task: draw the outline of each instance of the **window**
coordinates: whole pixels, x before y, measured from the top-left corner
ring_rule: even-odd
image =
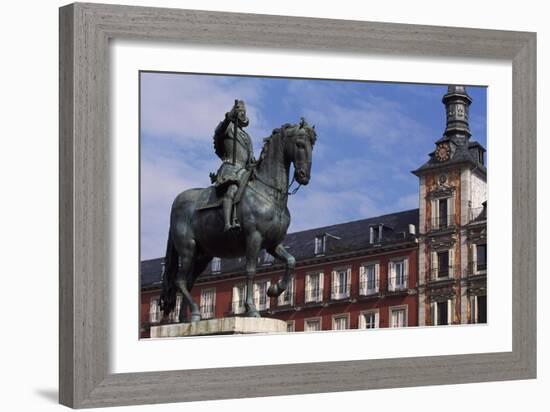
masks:
[[[294,332],[295,330],[295,321],[293,320],[286,322],[287,326],[287,332]]]
[[[308,332],[311,331],[320,331],[321,329],[321,318],[315,318],[313,319],[305,319],[304,324],[304,331]]]
[[[438,265],[438,270],[437,277],[448,277],[449,275],[449,251],[445,251],[443,252],[439,252],[437,253]]]
[[[446,300],[432,303],[432,315],[433,325],[448,325],[452,323],[452,299]]]
[[[359,286],[359,295],[368,295],[377,293],[379,290],[379,263],[370,263],[360,267]]]
[[[481,296],[471,296],[472,316],[472,323],[487,323],[487,299],[486,295]]]
[[[454,248],[449,248],[451,249],[440,251],[436,251],[432,252],[432,279],[448,278],[453,276],[454,254]]]
[[[487,267],[487,245],[485,244],[477,244],[476,247],[476,262],[475,260],[476,268],[476,272],[481,272],[486,271]]]
[[[349,319],[348,314],[343,314],[345,315],[337,315],[333,317],[333,330],[344,330],[348,329]]]
[[[359,328],[362,329],[369,329],[378,328],[379,326],[379,314],[378,310],[374,311],[369,311],[360,313],[359,318]]]
[[[214,287],[209,289],[202,289],[200,297],[200,314],[202,319],[209,319],[215,317],[215,291]]]
[[[149,319],[150,323],[156,323],[160,322],[161,318],[161,313],[160,309],[159,298],[152,298],[150,302]]]
[[[217,273],[221,271],[221,259],[217,257],[214,257],[211,262],[211,272],[213,273]]]
[[[181,309],[182,295],[177,295],[176,300],[176,304],[174,310],[170,313],[169,318],[170,321],[173,322],[179,322],[179,314]]]
[[[399,327],[405,327],[407,324],[407,317],[406,308],[402,307],[398,308],[390,308],[390,327],[394,328]]]
[[[438,227],[441,228],[447,228],[448,204],[447,199],[439,199],[438,202]]]
[[[306,275],[305,298],[305,303],[317,302],[321,302],[323,299],[323,273],[315,273]]]
[[[383,224],[380,224],[376,225],[370,226],[369,240],[370,244],[381,243],[382,239],[383,231]]]
[[[326,239],[326,235],[322,235],[316,236],[315,241],[315,255],[325,254]]]
[[[253,293],[254,302],[256,309],[260,311],[269,309],[270,305],[270,299],[267,295],[267,291],[270,285],[269,279],[264,281],[260,281],[255,283]]]
[[[336,270],[332,272],[332,291],[331,298],[337,300],[346,298],[350,296],[351,274],[351,268],[342,269]]]
[[[244,313],[245,309],[246,291],[246,284],[240,284],[233,287],[232,308],[232,312],[235,314],[240,314]]]
[[[393,260],[389,262],[389,268],[388,291],[395,291],[402,290],[407,288],[408,272],[408,259],[404,258],[404,259]]]
[[[279,295],[277,303],[280,306],[293,305],[294,303],[294,292],[295,280],[292,276],[288,283],[287,289],[280,295]]]
[[[453,206],[452,201],[453,197],[444,198],[436,199],[432,201],[432,229],[444,229],[448,227],[452,226]]]

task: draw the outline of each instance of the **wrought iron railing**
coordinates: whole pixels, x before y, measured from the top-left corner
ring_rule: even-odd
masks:
[[[445,266],[447,267],[433,268],[431,270],[431,279],[434,280],[442,279],[453,278],[455,273],[455,269],[454,266]]]
[[[234,314],[241,314],[245,312],[245,301],[243,300],[234,300],[233,302],[232,300],[231,312]]]
[[[204,305],[200,305],[199,309],[200,311],[201,319],[210,319],[215,317],[215,308],[214,304],[202,304]]]
[[[468,274],[477,274],[486,273],[487,269],[487,262],[484,260],[481,260],[477,261],[469,262],[468,267]]]
[[[402,275],[395,275],[397,276],[392,276],[388,277],[388,282],[387,289],[389,292],[393,292],[407,290],[408,288],[408,276]]]
[[[452,215],[444,215],[442,216],[434,217],[429,220],[428,221],[428,230],[442,230],[450,228],[453,228],[455,225],[454,220]]]
[[[307,303],[311,303],[322,302],[323,298],[323,288],[319,287],[311,287],[305,289],[305,298],[304,302]]]
[[[350,297],[351,284],[350,283],[346,283],[346,284],[337,285],[332,288],[331,295],[331,300],[339,300],[346,299]]]
[[[375,294],[379,292],[379,279],[365,279],[359,282],[359,295],[362,296],[366,296]]]

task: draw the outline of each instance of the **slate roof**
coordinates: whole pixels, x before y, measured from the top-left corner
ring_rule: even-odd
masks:
[[[411,172],[417,175],[421,174],[425,171],[450,165],[454,165],[463,163],[467,163],[478,168],[482,172],[486,174],[486,168],[484,164],[480,162],[479,158],[474,155],[475,151],[470,149],[480,149],[484,152],[486,151],[480,143],[475,141],[469,141],[467,146],[465,145],[457,146],[456,150],[451,159],[444,162],[438,161],[435,157],[435,151],[429,153],[430,159],[419,168]],[[449,138],[443,137],[436,142],[441,142],[450,140]]]
[[[302,262],[321,257],[326,258],[361,251],[365,251],[403,245],[409,245],[416,242],[416,236],[409,233],[409,225],[413,224],[418,231],[419,215],[419,209],[413,209],[395,213],[296,232],[288,234],[283,243],[287,249],[296,259],[298,266]],[[160,286],[163,258],[141,261],[141,288],[152,288]],[[237,258],[233,259],[221,259],[221,272],[212,274],[209,266],[199,279],[206,280],[232,273],[244,271],[245,258]],[[382,242],[370,244],[370,226],[378,227],[381,223],[383,227]],[[315,237],[325,235],[326,242],[324,255],[315,255]],[[261,262],[258,266],[258,272],[267,269],[271,270],[275,265],[266,265]]]

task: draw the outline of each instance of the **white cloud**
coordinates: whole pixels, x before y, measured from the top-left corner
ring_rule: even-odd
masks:
[[[252,136],[266,136],[269,129],[265,127],[261,112],[262,86],[257,79],[242,78],[235,80],[230,84],[224,77],[193,75],[177,75],[158,73],[144,73],[142,78],[141,91],[141,128],[143,133],[158,139],[169,139],[182,144],[187,144],[189,140],[203,140],[212,137],[215,127],[223,118],[226,112],[230,110],[236,98],[245,100],[247,104],[247,112],[250,119],[250,132]]]

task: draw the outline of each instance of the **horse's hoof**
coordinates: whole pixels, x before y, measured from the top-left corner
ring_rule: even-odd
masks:
[[[277,297],[284,292],[284,289],[279,288],[278,284],[273,284],[268,288],[267,295],[270,297]]]
[[[191,317],[191,322],[197,322],[201,320],[200,314],[192,314]]]

